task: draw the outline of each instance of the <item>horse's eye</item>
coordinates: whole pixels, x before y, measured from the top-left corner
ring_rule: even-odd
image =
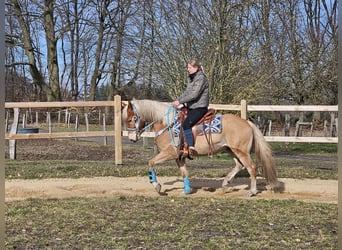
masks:
[[[133,115],[132,118],[133,121],[136,121],[138,119],[137,115]]]

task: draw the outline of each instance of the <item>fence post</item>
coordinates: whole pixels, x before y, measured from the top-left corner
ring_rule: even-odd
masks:
[[[241,100],[241,118],[243,119],[247,119],[247,104],[246,100]]]
[[[19,108],[14,108],[14,116],[12,126],[10,132],[10,134],[16,134],[18,129],[19,117]],[[16,159],[16,141],[15,139],[13,140],[9,140],[9,153],[11,161]]]
[[[114,137],[115,143],[115,164],[117,165],[122,164],[122,130],[121,111],[121,96],[117,95],[115,95],[114,100],[114,123],[115,129],[114,127],[115,133],[115,139]]]
[[[50,112],[47,112],[47,124],[49,133],[52,133],[51,116]]]
[[[5,133],[7,133],[8,129],[9,115],[9,111],[6,111],[5,126]]]
[[[104,112],[102,116],[103,118],[103,130],[105,133],[106,129],[106,115]],[[105,135],[104,140],[104,145],[107,145],[107,138]]]
[[[88,113],[86,113],[84,114],[86,126],[86,131],[89,132],[89,126]]]
[[[39,115],[37,110],[36,113],[36,125],[34,125],[38,127],[39,125]]]
[[[285,129],[284,127],[285,136],[290,136],[290,124],[291,126],[290,114],[286,114],[285,117]],[[285,142],[285,148],[287,149],[289,144],[288,142]]]
[[[285,136],[290,136],[290,116],[291,115],[287,114],[285,116],[285,129],[284,127]]]
[[[75,132],[79,132],[79,115],[80,114],[76,113],[75,120]],[[75,137],[75,141],[78,141],[78,137]]]
[[[330,114],[330,137],[333,137],[333,131],[335,118],[335,114],[336,113],[332,112]]]
[[[27,125],[26,119],[26,115],[24,112],[22,119],[22,128],[26,128],[26,123]]]

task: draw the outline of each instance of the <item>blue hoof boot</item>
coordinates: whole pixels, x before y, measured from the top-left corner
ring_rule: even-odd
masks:
[[[190,188],[184,188],[183,192],[182,193],[186,195],[189,194],[193,193],[192,192],[192,189]]]
[[[192,190],[192,189],[190,185],[190,180],[188,178],[184,178],[183,180],[184,184],[184,188],[183,193],[186,194],[191,194]]]
[[[149,179],[150,183],[152,183],[157,182],[156,175],[156,173],[154,169],[150,169],[149,172]]]

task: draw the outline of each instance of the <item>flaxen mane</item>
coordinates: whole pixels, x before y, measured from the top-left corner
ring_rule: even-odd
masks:
[[[137,110],[138,114],[141,119],[149,122],[156,121],[161,121],[165,124],[168,124],[168,118],[170,122],[172,118],[173,118],[175,110],[171,105],[170,103],[161,102],[157,101],[144,99],[145,100],[139,100],[133,99],[132,102],[135,106]]]

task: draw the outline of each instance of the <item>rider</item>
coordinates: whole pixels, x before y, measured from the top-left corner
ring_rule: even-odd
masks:
[[[172,103],[173,107],[177,107],[181,104],[186,104],[189,109],[188,115],[182,124],[183,129],[186,143],[188,144],[189,150],[187,153],[186,147],[184,147],[183,157],[191,156],[190,158],[197,154],[194,147],[194,140],[192,132],[192,128],[205,114],[208,110],[209,102],[209,86],[207,78],[204,73],[201,64],[196,60],[194,59],[189,61],[187,65],[187,69],[189,73],[189,82],[183,94],[174,101]]]

